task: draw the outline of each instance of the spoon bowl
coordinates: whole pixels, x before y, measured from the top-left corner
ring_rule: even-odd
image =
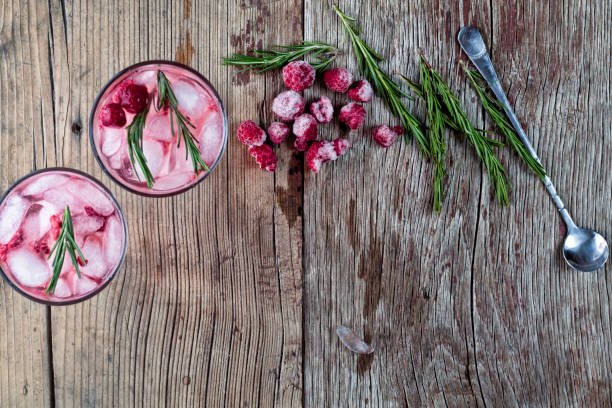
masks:
[[[593,230],[589,230],[576,227],[575,229],[569,231],[565,239],[562,252],[565,259],[569,266],[576,270],[584,272],[591,272],[596,270],[603,266],[609,257],[609,247],[603,236]]]

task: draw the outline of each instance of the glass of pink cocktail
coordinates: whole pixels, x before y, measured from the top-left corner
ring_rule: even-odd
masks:
[[[52,305],[72,304],[86,299],[96,294],[106,286],[117,273],[125,257],[127,242],[127,229],[123,214],[115,198],[102,184],[87,174],[68,168],[51,168],[33,172],[13,184],[0,199],[0,271],[7,282],[24,296],[41,303]],[[52,291],[48,291],[53,272],[53,248],[58,239],[64,218],[64,210],[69,206],[75,241],[86,260],[80,259],[80,278],[67,253],[61,266],[61,271]]]
[[[206,177],[217,165],[224,151],[227,139],[227,118],[219,97],[212,85],[200,74],[187,66],[169,61],[147,61],[129,67],[116,74],[102,90],[94,104],[90,118],[90,139],[97,161],[111,178],[130,191],[147,196],[166,196],[180,193],[192,187]],[[160,70],[173,96],[169,98],[160,82]],[[138,149],[143,154],[139,157],[146,163],[146,171],[139,160]]]

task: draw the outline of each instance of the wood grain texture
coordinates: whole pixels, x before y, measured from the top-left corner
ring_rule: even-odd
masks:
[[[302,220],[297,208],[301,206],[301,161],[281,160],[278,174],[263,173],[235,138],[230,137],[225,157],[215,172],[195,189],[175,198],[145,199],[125,192],[104,175],[93,159],[86,127],[91,106],[99,90],[115,72],[133,63],[149,59],[176,59],[199,70],[216,86],[229,114],[231,136],[244,116],[264,121],[263,108],[250,102],[272,96],[281,85],[277,79],[253,76],[234,80],[231,70],[218,64],[222,56],[260,44],[301,40],[301,28],[288,38],[282,31],[287,20],[301,27],[302,4],[230,2],[120,2],[11,2],[4,6],[2,17],[2,85],[0,99],[9,109],[2,117],[1,153],[4,163],[16,163],[2,168],[3,187],[36,166],[64,165],[79,168],[97,176],[115,193],[129,220],[129,251],[125,266],[110,287],[94,298],[75,306],[47,309],[24,300],[4,284],[2,288],[2,306],[5,328],[0,338],[1,380],[0,397],[3,406],[229,406],[297,406],[302,402],[301,323]],[[262,23],[269,14],[285,16],[274,26]],[[300,168],[289,176],[289,166]]]
[[[372,142],[371,129],[378,124],[398,124],[378,98],[366,106],[368,118],[363,129],[348,133],[335,124],[320,126],[321,139],[348,138],[354,145],[347,155],[312,175],[288,143],[276,149],[279,159],[276,173],[262,172],[234,136],[238,123],[250,118],[266,127],[272,120],[270,102],[284,87],[278,74],[238,74],[219,64],[220,57],[258,47],[308,40],[327,41],[346,51],[336,63],[358,73],[350,45],[345,39],[329,0],[125,1],[7,0],[0,7],[0,188],[34,169],[62,165],[88,171],[110,187],[124,209],[130,230],[128,258],[114,282],[95,298],[74,306],[53,308],[33,304],[0,282],[0,407],[171,406],[437,407],[442,406],[610,406],[612,402],[612,334],[610,266],[594,274],[576,274],[565,265],[559,251],[564,233],[554,206],[517,156],[505,149],[500,152],[513,186],[512,205],[502,210],[494,200],[486,174],[468,142],[447,132],[449,176],[441,215],[432,214],[431,164],[420,157],[414,142],[381,149]],[[336,3],[364,28],[364,38],[387,59],[382,68],[416,78],[418,46],[460,97],[469,117],[480,127],[490,126],[457,64],[462,57],[455,39],[458,28],[469,23],[481,28],[506,91],[577,223],[612,237],[612,128],[606,116],[611,110],[612,5],[608,2],[467,0],[458,2],[347,0]],[[179,60],[203,73],[220,92],[230,123],[228,149],[218,169],[197,188],[174,198],[146,199],[124,191],[101,172],[91,153],[87,125],[90,108],[99,90],[115,72],[135,62],[159,58]],[[374,355],[357,357],[346,350],[334,334],[339,323],[352,328],[376,348]],[[338,110],[349,98],[329,91],[319,81],[304,93],[307,103],[325,93]],[[422,103],[407,102],[422,119]]]
[[[559,251],[563,237],[556,211],[542,188],[513,154],[505,150],[500,154],[511,175],[513,205],[503,210],[495,203],[487,177],[470,147],[454,135],[447,134],[449,144],[447,197],[439,217],[431,213],[430,165],[420,159],[415,145],[396,145],[384,151],[371,142],[371,126],[397,123],[378,101],[368,106],[369,126],[348,136],[354,144],[349,157],[317,174],[305,176],[305,360],[305,400],[307,406],[602,406],[610,405],[610,287],[606,278],[609,267],[594,274],[576,274],[565,265]],[[586,2],[453,2],[369,2],[343,1],[338,6],[357,19],[367,41],[390,62],[382,64],[388,72],[398,71],[416,79],[416,50],[418,46],[460,96],[468,114],[477,126],[489,126],[459,70],[460,53],[455,38],[457,30],[465,24],[477,25],[492,45],[494,61],[529,133],[579,224],[599,228],[604,235],[610,237],[611,128],[605,117],[610,108],[609,59],[612,40],[608,32],[610,5],[591,6]],[[348,48],[328,3],[306,5],[305,39],[338,41]],[[351,355],[338,341],[334,332],[339,323],[352,327],[378,350],[370,357]],[[351,52],[340,64],[356,71]],[[346,103],[346,96],[334,96],[338,105]],[[341,130],[332,128],[326,136],[332,138]]]

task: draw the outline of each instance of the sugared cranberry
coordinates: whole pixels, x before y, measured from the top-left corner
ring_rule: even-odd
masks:
[[[329,70],[324,73],[324,81],[327,87],[332,90],[336,92],[342,93],[346,92],[351,84],[353,78],[351,73],[345,68],[334,68]]]
[[[241,143],[250,146],[259,146],[263,144],[266,139],[266,135],[265,131],[258,126],[255,122],[251,120],[247,120],[239,125],[237,131],[237,135]]]
[[[315,140],[317,137],[318,127],[316,119],[311,115],[306,113],[297,117],[293,125],[293,133],[297,138],[301,138],[307,140]]]
[[[277,164],[277,157],[275,153],[269,145],[265,144],[260,146],[254,146],[248,149],[250,155],[255,158],[256,162],[259,164],[260,168],[269,171],[275,171]]]
[[[366,112],[364,108],[360,105],[353,102],[346,105],[341,108],[339,116],[339,120],[347,125],[350,129],[355,130],[361,127],[366,116]]]
[[[285,123],[279,122],[272,122],[268,129],[268,135],[271,141],[275,144],[280,144],[284,142],[287,138],[290,132],[289,127]]]
[[[123,109],[120,104],[114,103],[108,103],[101,108],[99,115],[99,120],[103,126],[112,127],[123,127],[126,123],[126,118],[125,113]]]
[[[373,94],[373,90],[370,84],[367,80],[361,80],[352,84],[348,91],[349,98],[356,102],[361,102],[363,103],[371,101]]]
[[[329,123],[333,118],[334,109],[331,100],[325,96],[321,96],[317,101],[313,102],[310,106],[310,111],[319,123]]]
[[[314,83],[315,75],[315,70],[307,61],[292,61],[283,68],[282,73],[283,81],[288,88],[295,91],[302,91],[310,87]]]

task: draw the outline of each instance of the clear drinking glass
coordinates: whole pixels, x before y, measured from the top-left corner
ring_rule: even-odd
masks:
[[[117,73],[102,89],[93,106],[90,117],[90,140],[96,159],[103,169],[113,180],[132,192],[147,196],[168,196],[184,192],[204,179],[216,167],[222,156],[227,142],[227,117],[221,101],[215,89],[200,73],[184,65],[170,61],[153,60],[135,64]],[[176,96],[179,111],[195,126],[191,129],[202,157],[210,170],[195,175],[191,158],[186,155],[185,142],[178,140],[176,119],[171,121],[168,107],[157,110],[157,73],[160,69],[165,74]],[[145,89],[150,102],[150,106],[144,127],[142,148],[154,180],[153,188],[149,189],[138,164],[134,170],[130,161],[126,129],[131,123],[139,108],[130,105],[134,94],[130,89]]]
[[[59,167],[35,171],[15,182],[0,198],[0,273],[12,288],[29,299],[48,305],[65,305],[80,302],[97,294],[114,278],[124,261],[127,247],[127,226],[120,206],[109,190],[93,177],[80,171]],[[66,204],[70,209],[76,242],[88,262],[80,268],[81,274],[80,279],[67,252],[65,256],[61,274],[53,294],[46,294],[45,290],[52,275],[52,258],[47,258],[57,238]]]

